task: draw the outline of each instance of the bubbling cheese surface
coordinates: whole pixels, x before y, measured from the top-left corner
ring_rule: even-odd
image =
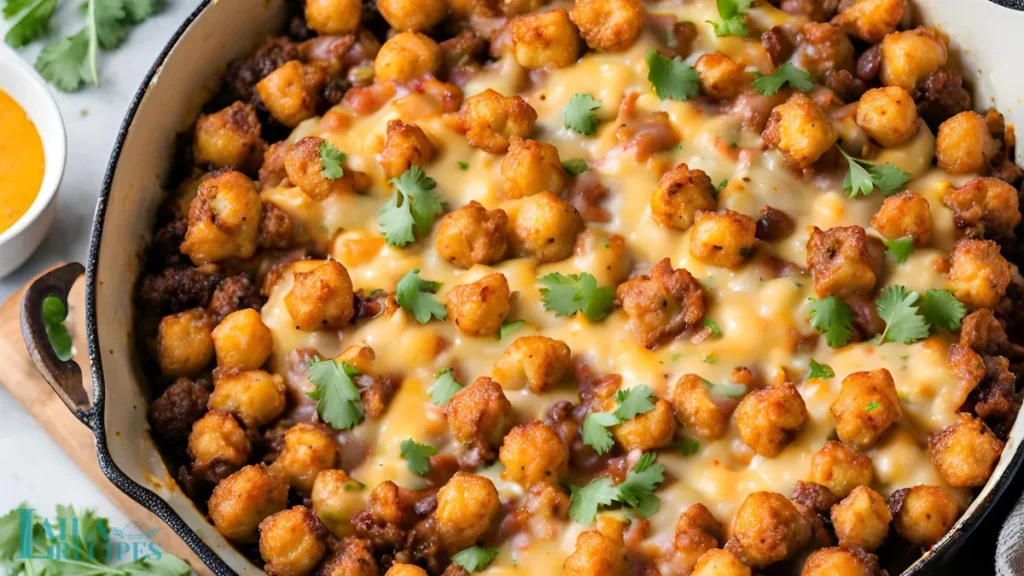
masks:
[[[535,333],[562,340],[599,373],[620,374],[625,388],[647,383],[663,399],[677,378],[690,372],[713,382],[727,381],[733,368],[747,366],[765,382],[794,381],[808,408],[809,421],[777,458],[759,457],[741,441],[734,421],[720,440],[702,443],[695,455],[684,456],[673,448],[659,451],[669,479],[657,492],[662,506],[651,519],[648,543],[670,549],[678,513],[693,503],[702,502],[726,527],[746,495],[759,490],[790,495],[797,481],[808,479],[811,456],[833,436],[835,424],[829,410],[844,377],[855,371],[889,369],[901,397],[903,416],[877,445],[866,451],[874,466],[874,487],[884,494],[917,484],[945,485],[928,458],[926,437],[957,421],[952,391],[957,381],[947,365],[951,336],[943,332],[911,345],[862,342],[832,350],[821,337],[811,351],[797,346],[814,331],[807,322],[813,286],[808,273],[766,278],[760,265],[769,256],[804,266],[810,230],[856,224],[866,228],[884,198],[879,193],[851,200],[837,181],[807,181],[785,166],[780,153],[762,150],[759,134],[741,128],[742,111],[712,112],[694,102],[660,100],[647,79],[646,52],[657,44],[651,31],[647,31],[623,53],[588,53],[575,65],[531,78],[510,55],[490,65],[463,88],[467,98],[486,89],[523,96],[540,116],[531,137],[555,145],[562,159],[586,159],[590,174],[610,190],[602,205],[612,216],[607,223],[590,222],[572,258],[543,266],[530,259],[515,259],[461,271],[437,255],[431,234],[404,248],[387,246],[376,225],[377,212],[393,193],[378,161],[389,120],[400,118],[418,124],[438,146],[438,156],[424,167],[450,211],[474,200],[491,209],[499,206],[513,217],[521,201],[502,198],[501,157],[473,148],[438,115],[417,116],[419,94],[399,94],[375,112],[362,116],[340,104],[330,113],[349,117],[342,130],[316,117],[297,126],[288,141],[314,135],[328,140],[347,155],[347,167],[368,173],[373,183],[366,195],[336,195],[317,203],[291,186],[264,190],[261,197],[285,210],[316,243],[332,246],[331,255],[347,267],[356,289],[392,291],[409,269],[420,269],[423,278],[443,283],[437,299],[444,303],[447,290],[497,271],[505,275],[513,293],[510,320],[525,320],[525,326],[507,338],[466,336],[450,322],[419,323],[403,309],[338,332],[297,331],[283,302],[292,284],[290,272],[275,288],[261,315],[274,336],[273,369],[283,373],[290,350],[307,347],[331,357],[353,343],[372,347],[377,369],[402,375],[401,387],[382,419],[365,421],[351,433],[372,447],[370,457],[348,474],[370,487],[387,479],[409,488],[425,486],[400,457],[399,443],[409,438],[436,446],[445,454],[460,450],[447,431],[443,409],[431,404],[427,390],[437,371],[457,365],[463,385],[487,375],[513,338]],[[593,274],[601,285],[616,284],[668,256],[674,268],[685,268],[706,287],[707,317],[719,325],[722,334],[696,343],[685,337],[664,342],[651,351],[638,344],[626,327],[627,315],[619,308],[603,321],[558,316],[543,309],[538,278],[552,272]],[[784,211],[796,222],[795,232],[779,243],[758,245],[755,258],[735,270],[708,266],[690,256],[689,233],[663,228],[652,218],[649,201],[661,174],[680,163],[705,171],[715,183],[728,179],[718,205],[754,217],[765,204]],[[884,158],[916,176],[907,187],[930,201],[935,232],[932,248],[917,249],[904,265],[886,266],[878,287],[900,284],[917,291],[949,287],[943,264],[957,232],[950,213],[940,202],[943,191],[963,181],[931,168],[935,138],[923,123],[911,141],[883,152]],[[553,541],[507,541],[485,575],[557,575],[583,527],[569,520]],[[616,110],[634,92],[638,110],[667,112],[682,144],[641,161],[616,139]],[[506,390],[518,423],[541,417],[558,400],[577,401],[576,385],[569,382],[552,391]],[[590,93],[601,103],[599,132],[588,138],[564,129],[562,113],[574,93]],[[703,52],[718,50],[767,74],[769,64],[737,38],[717,38],[701,25],[690,64]],[[719,19],[714,0],[648,6],[651,14],[665,12],[691,22]],[[522,488],[501,479],[500,461],[480,472],[494,481],[504,502],[522,498]],[[751,15],[766,27],[795,18],[764,5]],[[802,381],[812,358],[835,369],[835,378]],[[629,262],[608,241],[614,234],[624,238]],[[964,505],[969,493],[953,489]]]

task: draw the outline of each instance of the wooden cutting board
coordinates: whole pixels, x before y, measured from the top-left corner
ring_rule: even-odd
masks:
[[[24,345],[20,325],[20,306],[24,287],[0,306],[0,366],[4,367],[0,382],[96,486],[142,531],[147,532],[154,528],[161,528],[152,539],[166,552],[185,560],[197,574],[212,575],[210,571],[177,535],[158,518],[112,485],[98,466],[93,435],[66,407],[39,374]],[[75,359],[82,368],[84,385],[91,399],[92,388],[84,327],[84,292],[85,280],[83,275],[75,285],[68,298],[71,318],[70,328],[75,344]]]

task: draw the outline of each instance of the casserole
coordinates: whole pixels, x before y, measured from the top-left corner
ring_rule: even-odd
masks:
[[[202,90],[194,90],[185,98],[174,87],[199,87],[217,76],[217,68],[248,49],[283,22],[283,6],[279,3],[261,4],[258,10],[237,1],[223,1],[203,6],[180,31],[134,103],[117,146],[97,213],[89,272],[87,317],[95,386],[94,407],[87,407],[84,391],[74,386],[74,368],[54,361],[43,341],[36,312],[42,297],[50,293],[60,294],[81,267],[66,267],[41,280],[27,293],[25,306],[26,334],[34,357],[63,398],[96,433],[101,464],[112,480],[167,521],[217,573],[243,572],[254,569],[222,539],[179,491],[175,490],[162,460],[144,435],[146,398],[132,349],[133,343],[130,288],[139,265],[135,258],[147,237],[151,223],[137,214],[154,214],[160,198],[156,193],[168,171],[168,163],[152,159],[166,158],[183,118],[193,118],[202,102]],[[911,572],[923,569],[929,559],[952,551],[997,496],[1019,461],[1021,425],[1018,421],[994,476],[957,525]],[[216,52],[223,60],[214,62],[204,56]],[[118,403],[106,405],[107,392]],[[996,86],[986,78],[977,84]]]

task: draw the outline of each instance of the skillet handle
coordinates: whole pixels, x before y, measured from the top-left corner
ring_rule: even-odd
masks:
[[[43,303],[46,298],[52,296],[59,298],[67,309],[67,296],[76,280],[86,271],[81,263],[69,263],[50,270],[33,280],[25,291],[21,307],[21,323],[22,333],[29,355],[45,380],[73,414],[89,428],[93,428],[94,412],[83,384],[82,370],[74,360],[61,360],[51,344],[43,318]]]

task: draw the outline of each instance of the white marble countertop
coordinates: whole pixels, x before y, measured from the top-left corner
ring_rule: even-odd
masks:
[[[21,268],[0,282],[0,301],[4,300],[26,281],[47,267],[60,261],[84,261],[87,254],[92,217],[113,144],[128,106],[141,81],[172,34],[198,4],[200,0],[168,0],[165,10],[132,30],[124,44],[118,50],[100,54],[100,87],[89,86],[77,93],[67,94],[54,91],[66,127],[68,150],[66,169],[58,194],[58,211],[55,225],[36,254]],[[77,468],[39,426],[4,389],[0,389],[0,459],[9,465],[0,466],[0,515],[26,501],[43,515],[52,517],[56,504],[72,504],[77,508],[94,508],[111,519],[111,526],[122,527],[128,521]],[[75,31],[81,24],[76,14],[80,2],[64,1],[50,33],[54,39]],[[42,42],[20,52],[27,61],[33,62]],[[0,22],[0,37],[7,31],[9,23]]]

